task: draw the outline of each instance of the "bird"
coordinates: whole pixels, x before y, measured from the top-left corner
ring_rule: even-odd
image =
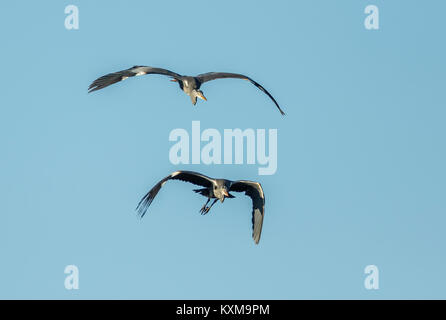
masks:
[[[191,183],[205,188],[194,189],[193,191],[203,196],[208,198],[207,201],[199,211],[202,215],[206,215],[219,199],[222,204],[226,198],[236,198],[228,192],[243,192],[252,199],[252,237],[256,245],[259,243],[261,234],[265,210],[265,198],[262,185],[258,182],[243,180],[233,181],[225,179],[214,179],[200,173],[189,171],[175,171],[158,182],[141,200],[138,204],[136,209],[140,218],[144,217],[148,208],[160,190],[168,180],[178,180]],[[213,201],[209,207],[208,204],[212,199]]]
[[[255,81],[244,75],[236,73],[216,72],[210,72],[193,76],[187,76],[176,73],[166,69],[147,66],[142,66],[136,65],[131,68],[107,74],[93,81],[88,88],[88,93],[93,92],[104,88],[115,83],[125,80],[131,77],[152,74],[156,74],[168,76],[172,78],[171,81],[176,82],[179,84],[180,89],[190,96],[191,102],[195,106],[197,102],[197,98],[207,101],[207,99],[200,89],[202,84],[209,81],[226,78],[233,78],[246,80],[250,82],[266,94],[275,104],[281,114],[285,116],[285,113],[274,98],[265,88]]]

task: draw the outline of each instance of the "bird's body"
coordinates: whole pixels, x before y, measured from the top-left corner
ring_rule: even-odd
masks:
[[[207,100],[199,89],[201,85],[197,80],[195,77],[186,76],[182,76],[180,80],[173,80],[174,82],[178,82],[179,84],[180,89],[188,95],[191,99],[193,105],[196,105],[197,99],[198,98],[202,98],[200,99]]]
[[[133,66],[132,68],[108,74],[96,79],[89,87],[89,92],[91,92],[102,89],[110,85],[126,79],[130,77],[151,74],[158,74],[171,77],[173,82],[178,82],[180,89],[186,93],[190,98],[194,106],[198,98],[205,100],[207,100],[200,88],[203,83],[217,79],[230,78],[242,79],[250,82],[262,91],[273,101],[280,112],[283,116],[285,114],[271,94],[257,82],[248,77],[241,74],[218,72],[211,72],[202,74],[195,76],[189,76],[181,75],[166,69],[150,67],[148,66]]]
[[[257,182],[243,180],[235,181],[224,179],[214,179],[196,172],[188,171],[176,171],[166,177],[157,183],[141,200],[137,207],[140,216],[143,217],[151,203],[161,188],[169,180],[179,180],[188,182],[205,187],[200,189],[193,190],[209,199],[201,209],[200,213],[204,215],[208,213],[212,206],[219,200],[223,203],[226,198],[235,198],[230,192],[244,192],[252,199],[253,207],[252,216],[253,232],[252,236],[256,244],[259,242],[263,223],[265,199],[262,186]],[[214,200],[210,206],[207,206],[211,199]]]

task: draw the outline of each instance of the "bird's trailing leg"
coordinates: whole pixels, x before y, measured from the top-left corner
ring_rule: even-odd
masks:
[[[206,209],[207,209],[207,205],[210,201],[210,199],[209,197],[207,201],[200,210],[199,212],[203,215]]]
[[[205,204],[204,209],[201,213],[202,215],[206,215],[210,210],[213,205],[219,200],[217,199],[215,199],[209,207],[206,206],[209,201],[211,200],[209,199],[208,198],[208,202]]]

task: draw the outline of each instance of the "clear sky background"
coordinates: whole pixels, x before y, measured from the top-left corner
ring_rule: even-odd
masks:
[[[375,0],[313,1],[132,1],[113,3],[106,1],[17,1],[0,3],[1,60],[0,99],[0,298],[29,298],[90,299],[95,298],[178,299],[302,299],[311,298],[336,299],[446,298],[446,240],[445,61],[445,3],[440,1]],[[257,165],[172,165],[168,159],[170,130],[180,128],[190,129],[192,120],[200,120],[202,129],[278,128],[278,170],[274,176],[258,176]],[[141,221],[133,210],[140,199],[158,180],[177,169],[199,171],[210,176],[261,181],[266,195],[266,211],[262,239],[257,247],[251,239],[251,202],[244,194],[215,205],[206,217],[197,213],[206,199],[190,191],[195,187],[178,181],[167,183]],[[199,101],[193,108],[188,97],[164,76],[148,76],[131,79],[89,95],[86,87],[99,76],[138,64],[162,67],[184,74],[221,71],[245,73],[260,82],[274,95],[288,115],[283,118],[265,95],[245,81],[221,80],[202,86],[208,102]],[[74,264],[80,269],[80,290],[67,291],[64,286],[64,266]],[[371,3],[380,9],[380,30],[371,31],[364,28],[364,8]],[[364,268],[372,263],[380,269],[379,290],[364,289]],[[78,5],[80,17],[79,30],[65,30],[65,6],[70,4]]]

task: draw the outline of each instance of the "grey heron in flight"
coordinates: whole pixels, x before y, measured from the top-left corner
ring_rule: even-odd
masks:
[[[89,87],[89,92],[91,92],[102,89],[110,85],[126,79],[130,77],[151,74],[156,74],[165,75],[171,77],[173,82],[178,82],[180,89],[190,96],[193,105],[197,103],[197,98],[207,100],[200,88],[203,83],[213,80],[227,78],[233,78],[247,80],[253,84],[267,95],[275,104],[281,114],[286,115],[280,107],[276,100],[274,98],[265,88],[255,81],[244,75],[235,73],[213,72],[206,73],[195,76],[186,76],[175,73],[166,69],[150,67],[151,66],[134,66],[128,69],[108,74],[94,80]]]
[[[194,191],[208,198],[206,202],[199,212],[203,215],[208,213],[213,205],[219,200],[223,203],[226,198],[235,198],[228,192],[243,192],[252,199],[252,237],[256,244],[259,242],[262,229],[264,214],[265,198],[261,184],[257,182],[243,180],[235,181],[224,179],[215,179],[196,172],[188,171],[175,171],[160,181],[142,198],[137,207],[137,210],[141,218],[144,216],[148,208],[160,190],[168,180],[180,180],[204,187],[199,189],[194,189]],[[211,206],[207,205],[213,199]]]

